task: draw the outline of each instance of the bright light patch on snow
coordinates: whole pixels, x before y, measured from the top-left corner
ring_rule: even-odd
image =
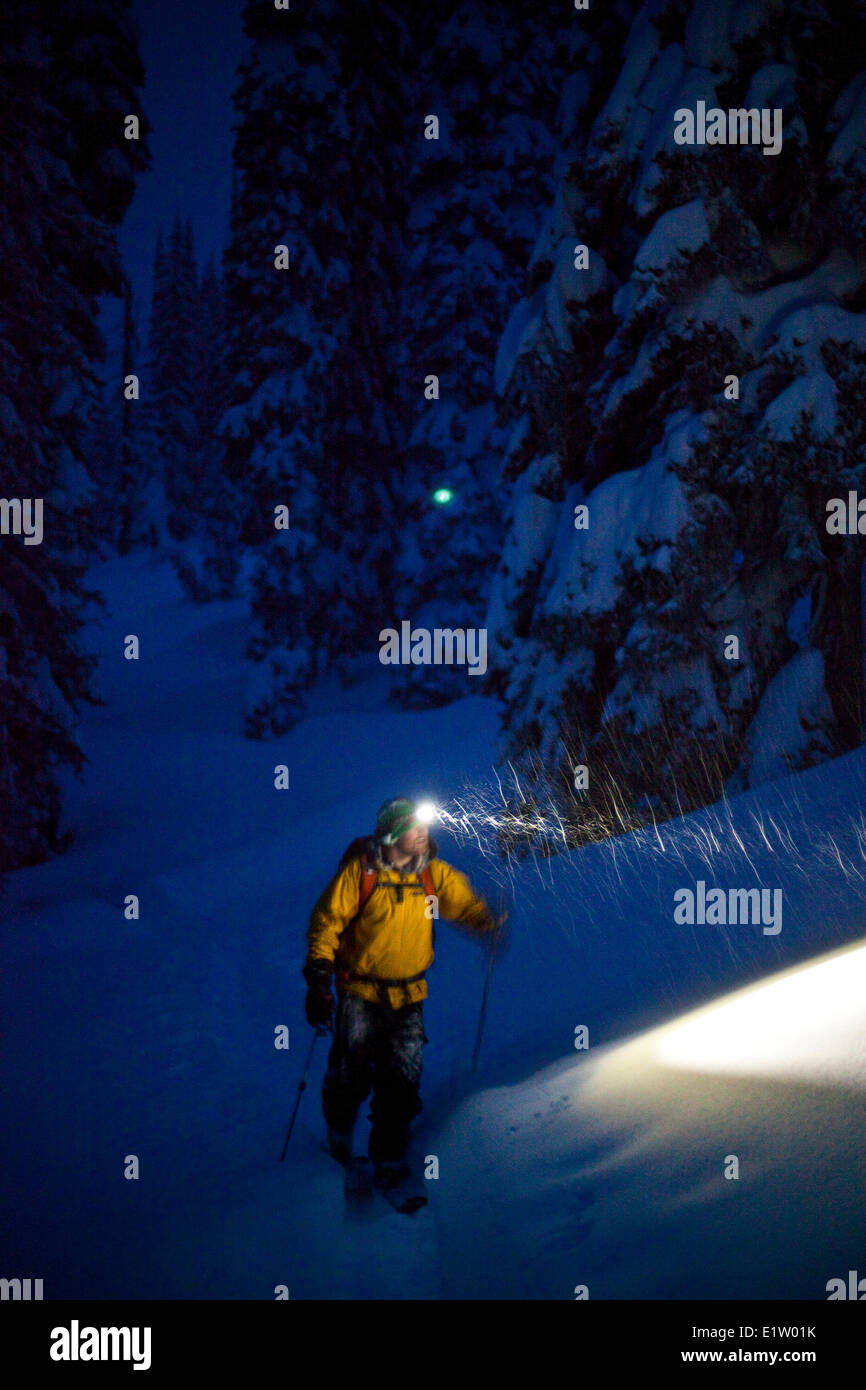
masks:
[[[866,989],[866,947],[859,946],[789,972],[707,1008],[652,1035],[657,1057],[675,1068],[736,1074],[773,1075],[794,1079],[851,1084],[853,1078],[864,1079],[866,1056],[862,1026],[863,1000]]]

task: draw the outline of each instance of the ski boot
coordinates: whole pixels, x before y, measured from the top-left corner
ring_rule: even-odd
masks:
[[[328,1126],[327,1132],[329,1152],[335,1160],[345,1166],[351,1157],[351,1145],[352,1135],[351,1131],[340,1131]]]
[[[388,1160],[379,1162],[375,1165],[374,1184],[384,1195],[393,1192],[407,1181],[410,1171],[409,1166],[404,1160]]]
[[[407,1215],[412,1215],[427,1205],[427,1197],[418,1190],[413,1190],[409,1165],[400,1159],[399,1161],[386,1161],[377,1163],[374,1176],[374,1187],[385,1200],[398,1211]]]

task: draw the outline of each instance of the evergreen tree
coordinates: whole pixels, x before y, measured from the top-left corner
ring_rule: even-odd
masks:
[[[93,541],[95,554],[99,553],[106,557],[116,550],[122,515],[122,503],[119,495],[120,487],[121,429],[116,387],[117,373],[114,373],[111,387],[102,389],[96,394],[89,410],[83,435],[83,448],[87,463],[88,474],[95,484],[88,510],[87,530]],[[110,365],[107,373],[112,380]]]
[[[409,258],[406,270],[402,336],[408,347],[403,393],[412,413],[400,513],[400,541],[396,564],[401,613],[424,627],[479,627],[483,620],[491,575],[500,549],[503,518],[499,482],[506,437],[496,411],[493,365],[509,311],[524,289],[527,260],[554,183],[556,102],[566,69],[573,17],[515,11],[484,0],[469,7],[457,4],[432,16],[417,90],[425,107],[414,105],[416,128],[409,194]],[[411,667],[397,689],[401,699],[415,703],[437,702],[467,692],[465,669]]]
[[[141,376],[140,427],[141,451],[146,464],[148,504],[147,511],[153,531],[154,548],[165,552],[171,544],[167,528],[168,510],[166,468],[164,455],[166,430],[164,380],[164,363],[170,356],[169,327],[171,319],[171,263],[161,228],[157,234],[153,267],[150,312],[144,366]]]
[[[165,498],[165,529],[174,542],[188,538],[194,529],[196,456],[198,445],[197,408],[196,404],[198,284],[191,223],[176,217],[167,245],[159,235],[155,256],[148,370],[148,442],[153,451]]]
[[[91,418],[87,450],[90,469],[98,483],[93,525],[105,542],[106,553],[127,554],[135,545],[156,545],[156,531],[150,512],[149,468],[142,430],[143,406],[140,389],[136,399],[134,378],[140,379],[141,367],[132,289],[128,276],[123,275],[118,348],[109,353],[104,371],[105,383]]]
[[[259,555],[254,583],[251,653],[260,665],[249,705],[250,733],[279,732],[298,716],[309,683],[327,664],[349,674],[356,658],[374,652],[382,629],[407,615],[447,626],[478,624],[497,541],[496,483],[499,451],[492,383],[497,339],[522,280],[540,203],[552,187],[551,72],[564,65],[567,47],[530,16],[506,19],[492,3],[474,6],[467,20],[457,5],[435,15],[364,1],[348,15],[328,3],[300,17],[254,2],[245,11],[250,48],[239,76],[232,237],[227,259],[232,406],[223,423],[227,468],[243,518],[241,540]],[[466,687],[441,668],[418,682],[397,680],[407,699],[450,699]],[[436,105],[442,110],[444,154],[427,165],[422,118]],[[433,406],[422,397],[423,374],[442,371],[447,397]],[[290,533],[273,534],[273,507],[295,497]],[[453,512],[439,515],[430,497],[442,482],[453,487]],[[291,248],[291,270],[275,274],[269,258],[278,243]]]
[[[333,473],[334,432],[326,434],[328,417],[342,384],[333,374],[338,345],[345,340],[348,303],[355,291],[347,264],[351,234],[345,195],[335,186],[345,173],[344,16],[336,3],[320,4],[313,17],[250,0],[243,13],[249,48],[240,67],[234,102],[238,114],[230,240],[225,257],[228,328],[229,408],[221,424],[225,470],[239,520],[239,541],[253,558],[251,656],[254,661],[247,698],[247,730],[255,737],[281,732],[300,714],[307,686],[326,663],[330,635],[336,628],[331,556],[322,544],[330,508],[344,506],[338,490],[346,483]],[[289,508],[289,528],[275,528],[275,508]],[[277,247],[287,248],[289,269],[276,269]]]
[[[507,701],[506,755],[567,805],[582,836],[608,833],[651,815],[668,815],[854,746],[862,739],[863,697],[859,538],[828,534],[826,502],[863,482],[865,438],[854,406],[864,366],[862,218],[851,215],[863,191],[862,5],[772,4],[747,12],[723,1],[709,13],[697,0],[640,7],[611,69],[620,15],[598,16],[584,28],[608,87],[585,85],[571,136],[562,190],[534,258],[550,270],[510,322],[499,364],[513,408],[522,410],[522,440],[508,464],[514,479],[512,521],[488,616],[496,653],[495,687]],[[761,144],[676,144],[676,112],[708,107],[783,110],[784,134],[779,153],[764,155]],[[574,768],[589,767],[589,791],[575,790]],[[573,252],[585,245],[584,269]]]
[[[224,447],[219,431],[228,387],[225,308],[222,282],[211,256],[201,276],[194,322],[194,367],[191,387],[195,410],[195,444],[190,463],[188,507],[190,519],[184,542],[172,550],[172,559],[182,583],[196,601],[230,596],[234,592],[239,568],[237,527],[235,517],[235,498],[222,469]]]
[[[212,445],[217,436],[219,423],[224,407],[225,376],[225,316],[222,284],[212,257],[205,264],[200,281],[196,321],[195,395],[198,443],[201,449]]]
[[[360,0],[341,26],[340,110],[328,133],[329,169],[327,224],[337,252],[317,312],[321,321],[340,326],[324,372],[313,385],[322,403],[324,422],[319,470],[320,542],[330,557],[318,590],[328,620],[319,640],[327,661],[338,668],[376,650],[379,633],[394,610],[394,556],[402,540],[401,494],[405,484],[406,414],[404,405],[405,349],[399,329],[407,205],[408,147],[404,121],[415,62],[411,37],[397,8],[377,0]]]
[[[0,483],[6,530],[16,521],[13,504],[29,498],[43,505],[42,543],[28,545],[21,534],[0,535],[0,871],[38,862],[63,845],[55,770],[64,763],[79,768],[83,759],[74,737],[74,713],[81,700],[93,700],[90,659],[82,652],[79,635],[89,597],[82,578],[98,542],[88,523],[96,487],[88,473],[87,428],[98,394],[96,367],[105,352],[97,324],[100,295],[121,293],[122,278],[115,231],[131,199],[135,174],[146,166],[145,128],[139,141],[124,139],[124,116],[138,111],[142,71],[128,5],[115,0],[59,1],[49,9],[19,0],[5,5],[0,43],[0,178],[4,191],[0,228],[3,275],[0,309]]]
[[[133,311],[133,298],[131,284],[126,276],[123,297],[122,358],[121,383],[121,414],[119,464],[119,522],[117,544],[119,554],[126,554],[131,549],[139,527],[138,517],[144,514],[139,510],[141,493],[140,455],[137,447],[140,421],[140,395],[137,401],[126,386],[132,376],[139,377],[138,342]]]

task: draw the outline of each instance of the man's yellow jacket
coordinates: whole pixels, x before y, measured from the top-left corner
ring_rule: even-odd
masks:
[[[376,868],[377,884],[357,921],[362,865],[361,857],[352,858],[334,877],[313,908],[308,934],[308,959],[332,962],[337,972],[337,989],[379,1003],[385,987],[393,1009],[427,998],[427,984],[423,978],[401,986],[380,986],[377,979],[405,979],[428,969],[434,958],[433,931],[436,911],[440,917],[463,925],[480,934],[493,930],[495,922],[484,900],[475,895],[466,877],[435,855],[435,844],[430,840],[430,855],[417,859],[401,871],[379,859],[369,861]],[[421,870],[427,866],[438,903],[428,906],[426,890],[420,879]],[[340,973],[369,977],[340,979]]]

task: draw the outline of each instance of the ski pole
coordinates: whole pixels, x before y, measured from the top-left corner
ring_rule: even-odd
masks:
[[[317,1027],[314,1031],[301,1080],[298,1087],[298,1092],[280,1159],[281,1163],[284,1160],[295,1122],[303,1092],[306,1086],[306,1080],[312,1060],[313,1053],[318,1037],[329,1030],[323,1027]]]
[[[499,915],[497,919],[497,928],[493,935],[490,946],[484,985],[475,1042],[473,1053],[471,1070],[475,1072],[478,1063],[492,975],[495,955],[496,937],[504,919],[503,902],[503,897],[500,893],[497,905],[500,909]]]

